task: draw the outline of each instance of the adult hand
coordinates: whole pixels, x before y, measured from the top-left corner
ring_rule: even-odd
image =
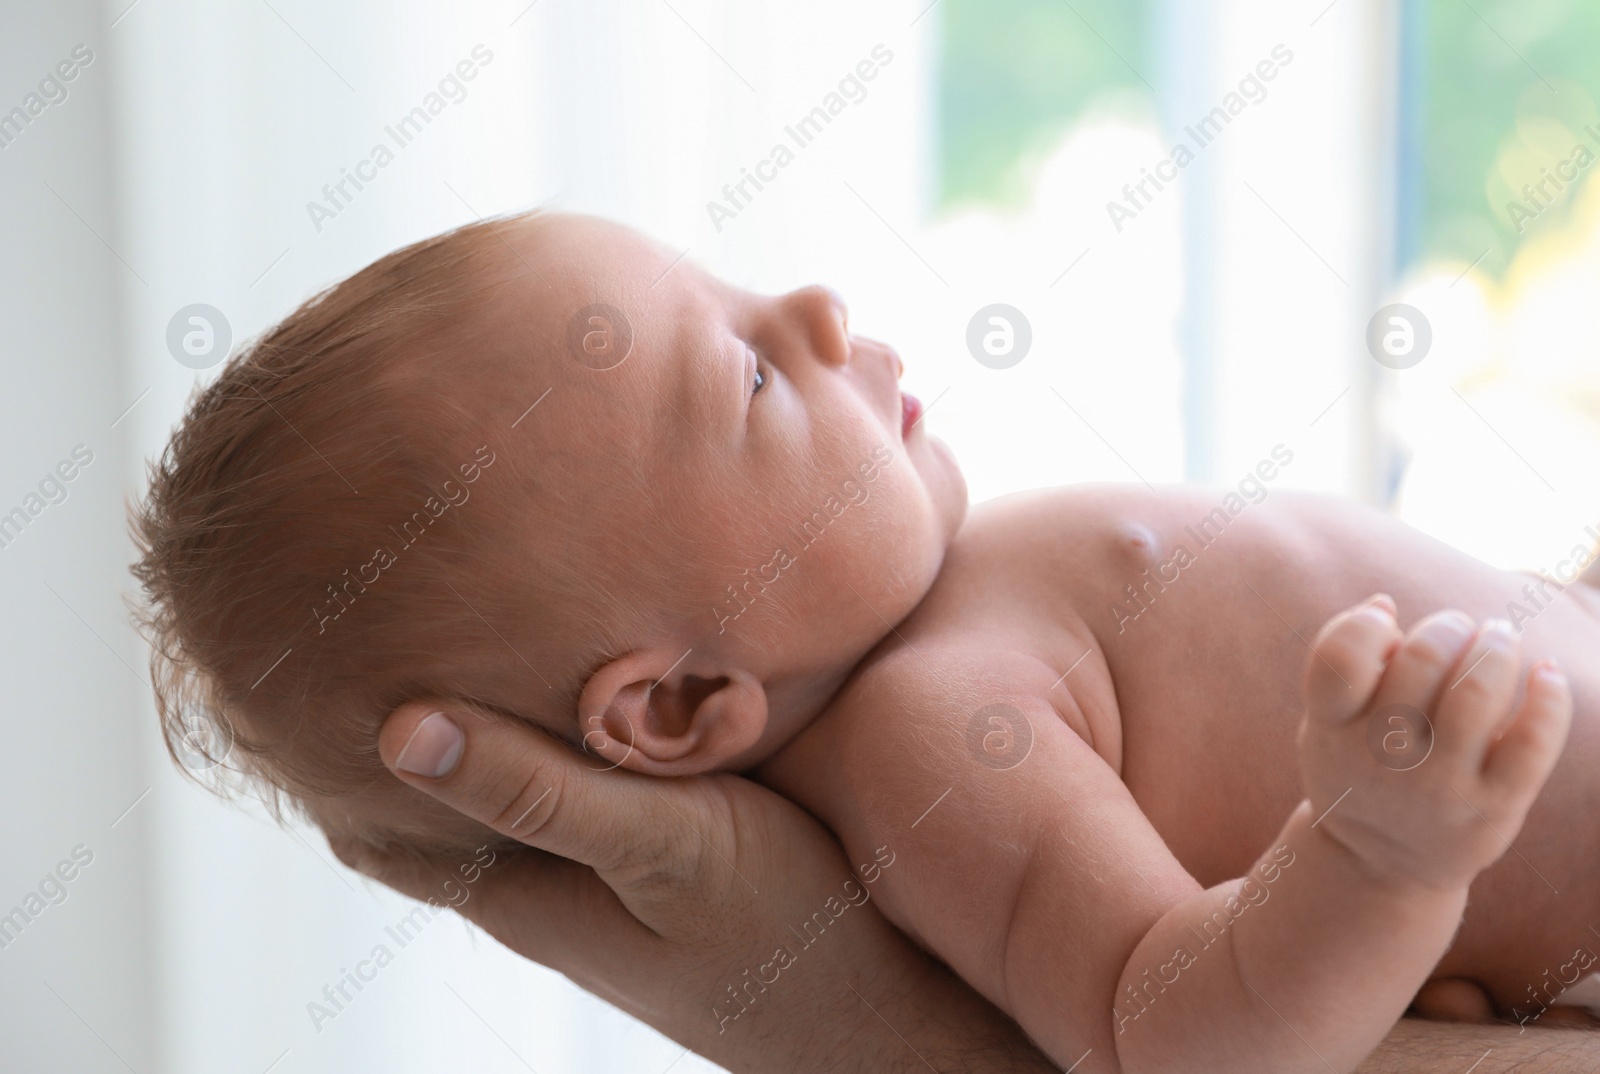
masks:
[[[460,912],[517,953],[550,967],[696,1052],[734,1071],[837,1070],[1045,1071],[1052,1068],[1012,1023],[887,923],[861,892],[870,891],[826,828],[784,798],[731,774],[670,780],[605,769],[534,728],[457,703],[412,703],[397,709],[380,732],[380,755],[396,777],[535,851],[505,855],[475,878]],[[332,848],[345,863],[415,898],[438,897],[442,881],[455,877],[455,863],[430,863],[344,842]]]
[[[1008,1019],[914,947],[868,903],[850,907],[804,948],[791,931],[821,912],[853,874],[836,841],[810,816],[766,789],[731,775],[668,781],[604,770],[533,728],[456,703],[403,705],[380,733],[380,755],[397,777],[484,824],[535,849],[482,870],[457,910],[518,954],[553,968],[691,1049],[736,1072],[782,1070],[1025,1072],[1054,1070]],[[1404,1019],[1361,1067],[1361,1074],[1457,1074],[1476,1059],[1482,1072],[1511,1069],[1559,1074],[1600,1069],[1600,1033],[1493,1025],[1467,1026]],[[442,884],[462,884],[457,862],[432,863],[340,841],[333,849],[346,864],[414,898],[440,900]],[[774,951],[785,943],[797,953],[774,980]],[[396,761],[427,771],[455,758],[437,779],[404,770]]]
[[[1356,1074],[1513,1074],[1591,1074],[1600,1068],[1600,1032],[1565,1027],[1547,1028],[1538,1023],[1525,1027],[1507,1024],[1453,1024],[1409,1018],[1402,1019],[1382,1044],[1360,1065]]]

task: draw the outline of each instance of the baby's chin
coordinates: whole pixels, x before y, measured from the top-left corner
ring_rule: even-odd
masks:
[[[943,440],[934,436],[924,434],[906,445],[907,451],[929,495],[934,508],[944,525],[944,534],[947,542],[952,539],[965,519],[968,507],[968,491],[965,477],[953,452]]]

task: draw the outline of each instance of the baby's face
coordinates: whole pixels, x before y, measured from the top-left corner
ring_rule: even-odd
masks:
[[[482,407],[507,425],[548,388],[549,392],[506,439],[534,468],[557,459],[546,478],[564,483],[563,502],[582,506],[542,521],[568,545],[579,539],[611,568],[609,584],[651,619],[650,635],[634,643],[660,646],[695,674],[715,674],[717,661],[733,662],[758,677],[779,700],[785,685],[833,668],[845,673],[925,596],[966,508],[966,487],[949,449],[925,432],[918,404],[898,391],[902,362],[890,346],[848,334],[845,307],[834,292],[814,286],[775,297],[754,294],[711,277],[671,251],[609,221],[571,217],[503,228],[508,242],[531,271],[503,287],[492,306],[491,327],[511,363],[525,362],[528,374],[483,389]]]
[[[586,616],[612,623],[621,646],[618,663],[633,662],[656,695],[703,698],[731,679],[760,684],[759,729],[703,762],[683,736],[688,770],[747,769],[775,751],[816,714],[854,666],[928,593],[966,509],[966,485],[947,447],[927,434],[897,387],[901,361],[889,346],[849,335],[841,301],[818,286],[770,298],[727,285],[625,227],[585,217],[500,223],[508,269],[448,366],[417,362],[419,393],[448,391],[471,417],[461,457],[485,442],[497,459],[460,511],[461,524],[487,538],[471,558],[484,586],[470,606],[494,624],[482,645],[450,656],[451,676],[478,704],[539,721],[576,741],[587,729],[573,712],[552,712],[550,686]],[[481,827],[395,780],[384,778],[356,792],[311,803],[332,828],[360,833],[375,829],[423,847],[472,847],[487,836]],[[710,722],[750,726],[750,703],[720,709]],[[530,593],[581,592],[580,606],[552,608]],[[653,727],[671,755],[682,727]],[[551,590],[551,572],[572,574],[577,584]]]

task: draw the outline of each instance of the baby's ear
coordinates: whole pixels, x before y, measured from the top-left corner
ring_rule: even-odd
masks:
[[[766,730],[768,710],[764,688],[755,677],[739,669],[699,669],[699,675],[672,663],[673,656],[638,650],[610,662],[591,675],[578,700],[580,728],[585,749],[604,758],[609,764],[656,776],[688,776],[722,769],[757,743]]]

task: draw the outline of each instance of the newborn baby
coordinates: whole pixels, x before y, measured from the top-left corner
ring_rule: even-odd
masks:
[[[1555,593],[1454,551],[1370,509],[1288,493],[1245,507],[1293,455],[1280,445],[1235,494],[1095,486],[1039,491],[967,509],[965,483],[948,449],[926,433],[892,348],[850,334],[840,298],[816,286],[773,299],[726,285],[623,227],[590,218],[535,214],[473,225],[394,253],[312,300],[240,355],[197,398],[158,465],[136,521],[163,725],[174,752],[208,749],[334,834],[466,861],[493,835],[389,776],[376,755],[376,731],[387,712],[412,697],[452,698],[545,728],[609,764],[669,778],[723,769],[749,773],[814,812],[871,871],[884,913],[1021,1024],[1055,1059],[1080,1071],[1351,1070],[1412,1002],[1453,1017],[1539,1018],[1584,975],[1600,942],[1600,828],[1590,824],[1600,741],[1600,602],[1585,584]],[[730,967],[728,994],[707,998],[725,1032],[761,986]],[[529,788],[501,828],[532,828],[553,805]],[[1515,602],[1529,621],[1478,624]],[[427,721],[406,750],[427,755]]]

